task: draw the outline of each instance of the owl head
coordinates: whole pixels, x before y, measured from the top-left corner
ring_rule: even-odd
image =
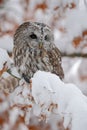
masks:
[[[18,27],[14,36],[14,45],[19,44],[19,46],[21,46],[27,44],[27,46],[32,47],[30,48],[41,49],[43,48],[48,50],[52,47],[54,42],[54,38],[51,28],[45,24],[36,22],[26,22],[24,23]]]

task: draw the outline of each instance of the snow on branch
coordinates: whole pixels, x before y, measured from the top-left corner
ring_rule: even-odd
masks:
[[[86,116],[87,112],[87,99],[82,93],[75,85],[71,84],[66,84],[59,79],[59,77],[54,74],[52,74],[48,72],[44,72],[38,71],[34,76],[32,80],[32,94],[34,98],[36,104],[38,104],[41,109],[40,115],[41,113],[46,115],[44,116],[47,118],[48,118],[52,112],[56,114],[60,114],[64,119],[64,123],[63,124],[65,128],[70,128],[70,130],[82,130],[82,129],[86,130],[87,128],[87,120]],[[54,104],[53,105],[53,106],[50,105]],[[50,108],[51,106],[51,110]]]
[[[86,119],[87,111],[87,99],[82,93],[75,85],[71,84],[67,84],[60,80],[58,76],[49,72],[47,72],[39,71],[35,73],[32,79],[32,88],[27,84],[26,83],[16,88],[12,93],[7,96],[5,93],[4,96],[0,96],[0,118],[1,120],[2,116],[3,113],[4,117],[6,112],[8,116],[3,118],[7,118],[8,118],[8,122],[6,122],[6,119],[1,124],[1,128],[4,127],[6,127],[2,130],[6,130],[6,128],[9,128],[9,130],[16,130],[13,128],[18,128],[18,130],[20,130],[20,124],[22,124],[24,128],[23,130],[28,130],[27,127],[28,124],[29,126],[29,121],[31,117],[31,109],[33,113],[33,114],[41,120],[48,121],[51,117],[52,114],[56,115],[60,115],[63,119],[63,125],[65,129],[68,128],[71,130],[82,130],[82,129],[86,130],[87,128],[87,117]],[[5,99],[6,96],[6,101]]]

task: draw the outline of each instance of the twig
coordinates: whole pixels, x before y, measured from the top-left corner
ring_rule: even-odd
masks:
[[[8,73],[15,78],[19,80],[22,79],[12,74],[10,69],[8,69],[7,72]]]
[[[62,55],[61,53],[62,57],[72,57],[72,58],[76,57],[80,57],[87,58],[87,53],[71,53],[73,54],[62,53]]]

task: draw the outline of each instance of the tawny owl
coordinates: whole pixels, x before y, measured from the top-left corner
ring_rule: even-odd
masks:
[[[20,75],[24,78],[26,82],[30,82],[29,81],[37,70],[48,71],[54,73],[60,77],[60,79],[63,79],[64,75],[63,70],[61,64],[61,55],[59,49],[55,46],[54,41],[54,37],[51,28],[47,26],[47,25],[43,23],[33,22],[26,22],[24,23],[18,27],[14,36],[14,47],[13,51],[14,63]]]

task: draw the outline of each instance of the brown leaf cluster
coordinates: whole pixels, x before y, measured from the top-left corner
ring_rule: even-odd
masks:
[[[82,33],[82,35],[74,38],[73,41],[73,45],[76,47],[78,47],[83,40],[84,40],[85,36],[87,36],[87,30],[84,30]]]

